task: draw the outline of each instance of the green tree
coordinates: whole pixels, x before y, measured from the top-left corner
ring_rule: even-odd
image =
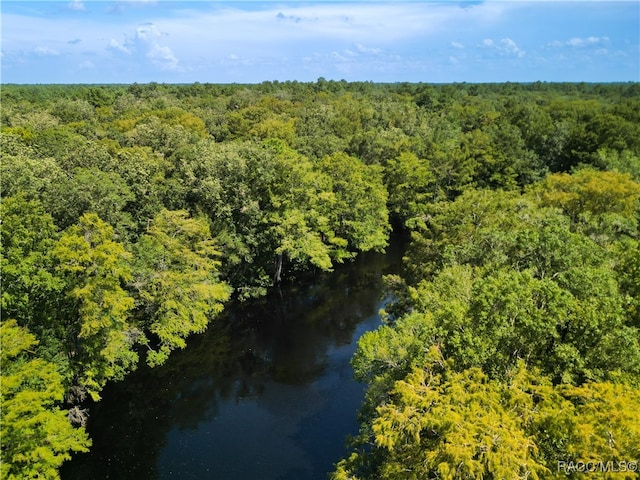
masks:
[[[263,294],[273,282],[275,247],[265,233],[270,223],[268,218],[271,210],[271,189],[280,189],[278,174],[281,170],[276,168],[273,152],[261,145],[253,142],[227,142],[219,144],[212,142],[200,142],[189,155],[185,156],[181,169],[181,174],[189,186],[194,210],[202,212],[210,219],[211,228],[224,259],[223,275],[233,287],[240,299]]]
[[[312,162],[278,139],[272,139],[262,142],[200,143],[181,168],[186,181],[191,184],[195,206],[208,215],[225,260],[228,278],[241,298],[261,293],[283,274],[286,261],[292,270],[304,270],[311,266],[326,270],[330,269],[334,261],[340,262],[353,257],[357,252],[383,248],[389,231],[386,206],[386,195],[379,167],[369,167],[344,154]]]
[[[106,147],[95,140],[94,136],[97,128],[88,125],[76,132],[72,126],[62,126],[39,131],[31,143],[32,147],[38,156],[44,158],[54,158],[65,172],[71,172],[78,168],[87,169],[93,168],[105,170],[111,167],[112,159]]]
[[[606,378],[613,371],[636,372],[640,366],[640,348],[633,320],[624,314],[629,308],[629,286],[634,284],[632,267],[623,284],[619,283],[612,256],[615,252],[604,248],[584,234],[572,231],[570,220],[555,209],[537,207],[531,200],[514,193],[468,191],[455,201],[436,205],[423,233],[416,233],[407,257],[411,275],[408,279],[408,309],[426,313],[425,322],[432,324],[445,346],[445,355],[466,366],[481,366],[489,373],[494,366],[502,373],[516,358],[524,358],[558,380],[569,382]],[[457,284],[462,290],[450,289]]]
[[[450,371],[442,358],[435,358],[432,364],[414,370],[404,379],[397,382],[390,394],[390,401],[378,407],[371,427],[375,449],[383,451],[383,462],[366,478],[393,479],[408,479],[440,478],[449,480],[467,478],[497,478],[508,479],[539,478],[547,469],[536,460],[537,447],[522,425],[530,408],[524,397],[493,381],[489,381],[479,368],[459,372]]]
[[[128,202],[134,199],[130,189],[120,175],[115,172],[103,171],[96,168],[81,168],[74,171],[72,175],[63,179],[49,188],[43,202],[61,229],[67,228],[76,222],[85,213],[95,213],[109,223],[117,227],[121,235],[127,232],[131,225],[130,215],[124,210]]]
[[[16,318],[19,325],[29,328],[39,341],[36,348],[37,356],[54,363],[66,378],[70,373],[65,344],[66,335],[64,321],[59,314],[64,301],[65,280],[55,271],[55,262],[51,252],[59,236],[51,218],[38,200],[28,200],[21,194],[11,197],[4,197],[0,202],[1,233],[0,256],[0,268],[2,272],[2,291],[0,305],[3,318]]]
[[[293,118],[284,118],[277,116],[269,116],[252,127],[249,133],[259,138],[264,139],[275,138],[283,140],[289,145],[293,145],[295,140],[295,128]]]
[[[625,305],[629,321],[628,324],[640,330],[640,280],[640,245],[640,241],[628,239],[617,244],[614,253],[619,260],[615,266],[615,270],[622,295],[625,295],[626,300]]]
[[[2,277],[2,305],[3,317],[19,319],[22,326],[26,326],[39,332],[51,311],[53,297],[59,295],[63,287],[63,282],[55,273],[50,252],[57,238],[57,232],[50,215],[46,213],[41,203],[36,200],[27,200],[22,194],[1,199],[0,209],[2,241],[0,246]]]
[[[415,154],[407,152],[389,161],[385,166],[385,184],[389,195],[388,202],[390,213],[405,222],[416,217],[425,216],[428,204],[434,197],[435,179],[428,161],[418,158]]]
[[[173,349],[184,348],[187,335],[204,331],[212,317],[220,313],[230,294],[230,288],[218,279],[219,253],[214,247],[207,222],[202,219],[190,219],[187,212],[162,210],[154,219],[147,232],[136,245],[136,257],[135,276],[125,278],[133,281],[132,285],[136,292],[141,322],[152,336],[147,355],[147,363],[153,366],[164,362]]]
[[[573,407],[566,416],[555,414],[551,419],[562,426],[571,425],[568,435],[554,438],[554,429],[547,429],[549,417],[537,420],[536,428],[540,446],[544,444],[543,437],[547,443],[546,448],[549,453],[554,446],[556,450],[549,454],[550,464],[562,455],[571,461],[596,462],[604,461],[627,462],[631,459],[636,459],[640,453],[640,424],[636,415],[640,407],[640,390],[628,385],[605,382],[603,383],[589,383],[579,386],[567,386],[561,385],[555,388],[564,398],[571,402]],[[608,472],[604,478],[628,478],[626,472]],[[559,444],[565,447],[558,449]]]
[[[114,155],[116,161],[114,165],[114,171],[125,182],[131,194],[127,196],[127,189],[122,187],[117,177],[114,178],[114,183],[121,189],[122,197],[127,201],[124,205],[120,203],[117,207],[130,214],[134,221],[133,225],[139,233],[146,227],[147,219],[152,218],[165,206],[175,203],[183,203],[181,196],[186,187],[175,182],[171,185],[167,178],[173,173],[168,161],[159,154],[154,152],[148,147],[136,147],[118,148]]]
[[[352,363],[357,379],[370,383],[361,415],[363,423],[352,454],[338,465],[333,478],[561,478],[557,462],[622,460],[638,456],[636,411],[640,370],[640,338],[637,327],[637,245],[634,220],[637,210],[636,184],[622,174],[585,170],[570,175],[553,175],[524,195],[514,192],[467,190],[453,202],[437,202],[412,224],[417,229],[407,256],[411,274],[402,289],[405,313],[390,318],[387,324],[362,336]],[[625,229],[611,230],[613,215]],[[624,474],[609,473],[602,478],[624,478]]]
[[[615,462],[635,459],[640,451],[637,441],[640,425],[636,419],[640,401],[637,388],[622,384],[605,383],[587,383],[580,386],[554,385],[538,371],[518,362],[503,380],[492,379],[479,368],[460,369],[452,359],[445,359],[435,345],[427,352],[422,360],[396,381],[367,417],[356,440],[357,450],[340,462],[332,476],[334,480],[361,479],[411,479],[440,478],[453,480],[475,478],[523,479],[528,478],[567,478],[567,474],[558,465],[574,462]],[[602,478],[628,478],[627,473],[611,471],[602,474]],[[574,472],[568,477],[577,478],[580,473]]]
[[[139,355],[132,349],[142,333],[129,322],[135,300],[123,289],[124,283],[132,279],[130,263],[131,255],[116,241],[113,228],[93,213],[87,213],[80,218],[78,223],[68,228],[57,242],[52,252],[57,264],[57,269],[65,280],[68,306],[65,312],[68,343],[68,353],[76,374],[75,383],[95,399],[99,399],[99,392],[108,380],[121,378],[130,370],[135,368]]]
[[[320,159],[328,155],[347,150],[349,145],[349,139],[340,137],[331,127],[332,121],[336,114],[334,106],[327,103],[327,101],[320,97],[316,97],[314,102],[301,107],[297,113],[295,121],[296,134],[295,147],[297,151],[311,159]]]
[[[350,247],[357,251],[381,250],[387,245],[387,239],[390,228],[388,221],[388,211],[386,205],[388,196],[383,184],[381,167],[374,165],[365,165],[357,159],[341,153],[325,157],[319,164],[320,171],[326,174],[331,180],[332,188],[336,201],[330,220],[336,235],[347,240]]]
[[[498,270],[490,274],[464,265],[444,268],[432,281],[421,283],[416,290],[411,289],[413,311],[394,322],[362,336],[353,361],[356,376],[361,380],[374,381],[378,376],[385,386],[405,374],[412,365],[419,364],[431,345],[438,345],[446,357],[453,359],[460,368],[479,367],[494,378],[502,378],[521,358],[558,382],[580,383],[586,380],[605,380],[625,376],[632,378],[640,372],[640,344],[637,331],[624,317],[624,301],[610,275],[586,273],[581,280],[587,284],[581,292],[568,290],[550,279],[535,279],[529,271]]]
[[[607,244],[623,235],[635,236],[638,230],[638,220],[636,215],[640,206],[640,184],[632,180],[629,175],[612,171],[602,172],[590,169],[583,169],[571,174],[557,174],[549,176],[533,190],[538,195],[541,205],[559,208],[569,217],[577,230],[582,231],[601,243]]]
[[[158,112],[150,112],[139,119],[131,122],[135,126],[126,132],[122,145],[128,147],[138,146],[151,148],[156,152],[160,153],[167,158],[171,158],[179,152],[182,148],[195,143],[206,135],[206,128],[202,120],[193,118],[189,113],[184,120],[187,126],[183,125],[178,117],[175,122],[169,119],[160,118]]]
[[[86,452],[91,444],[84,429],[72,427],[67,418],[66,412],[58,408],[64,397],[63,379],[56,369],[55,365],[32,355],[31,350],[38,342],[28,329],[18,326],[15,321],[3,319],[0,325],[0,362],[1,376],[0,409],[2,417],[1,431],[2,443],[0,449],[0,476],[8,480],[29,479],[59,479],[57,468],[65,461],[71,458],[70,452]]]
[[[621,173],[628,173],[635,182],[640,182],[640,154],[634,153],[628,150],[624,150],[620,152],[610,149],[602,148],[597,151],[593,164],[597,169],[615,171]]]
[[[271,140],[268,145],[275,155],[273,167],[276,173],[275,182],[269,186],[269,196],[270,212],[268,216],[269,227],[266,233],[275,245],[276,265],[274,281],[280,283],[284,258],[300,268],[305,268],[310,265],[326,271],[331,269],[333,260],[341,261],[348,254],[346,250],[347,240],[337,236],[329,219],[329,214],[335,205],[335,196],[331,190],[331,183],[329,178],[313,168],[313,164],[280,141]]]
[[[63,180],[65,174],[53,158],[38,158],[33,149],[24,144],[14,135],[3,133],[0,135],[2,158],[0,165],[0,174],[2,178],[1,195],[6,197],[22,193],[30,198],[38,198],[42,199],[44,194],[50,189],[52,185]]]

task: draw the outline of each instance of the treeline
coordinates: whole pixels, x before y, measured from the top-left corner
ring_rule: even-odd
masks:
[[[545,84],[445,85],[349,83],[320,80],[314,83],[268,82],[258,85],[4,85],[1,92],[2,213],[2,478],[56,478],[59,465],[74,451],[85,451],[91,444],[83,428],[87,398],[97,400],[104,385],[135,369],[140,359],[157,366],[192,333],[203,331],[231,297],[241,300],[262,295],[273,285],[302,279],[313,269],[326,271],[364,251],[384,249],[391,227],[413,232],[405,278],[389,278],[400,300],[390,309],[387,325],[363,338],[353,363],[359,378],[371,383],[353,455],[339,464],[335,478],[433,478],[544,476],[555,474],[553,461],[588,458],[629,460],[638,459],[638,377],[640,366],[638,207],[640,171],[640,87],[636,84]]]

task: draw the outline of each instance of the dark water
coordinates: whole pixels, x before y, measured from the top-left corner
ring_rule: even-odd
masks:
[[[364,386],[354,381],[349,363],[357,340],[365,331],[375,329],[380,323],[378,312],[389,299],[382,286],[381,275],[398,271],[402,247],[396,241],[385,254],[367,254],[304,287],[290,288],[250,306],[232,307],[225,317],[217,320],[204,334],[194,337],[183,351],[174,352],[166,364],[156,369],[142,368],[122,382],[110,385],[104,390],[102,401],[92,407],[89,430],[94,443],[90,453],[79,455],[62,467],[62,479],[166,479],[287,480],[324,479],[345,452],[345,438],[357,432],[356,414],[364,395]]]

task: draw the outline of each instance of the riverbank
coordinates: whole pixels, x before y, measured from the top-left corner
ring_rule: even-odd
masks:
[[[91,478],[180,479],[194,478],[247,479],[312,479],[323,478],[346,451],[345,438],[358,432],[356,414],[363,398],[364,386],[354,381],[349,363],[359,336],[380,326],[379,310],[389,299],[382,283],[382,275],[399,271],[403,246],[401,240],[396,238],[385,254],[369,253],[339,267],[334,272],[322,275],[308,286],[291,285],[260,300],[244,305],[234,305],[203,334],[193,337],[185,350],[176,352],[164,365],[153,369],[143,366],[122,382],[110,384],[105,388],[102,400],[93,406],[88,429],[94,444],[90,453],[78,456],[62,467],[61,474],[64,480]]]

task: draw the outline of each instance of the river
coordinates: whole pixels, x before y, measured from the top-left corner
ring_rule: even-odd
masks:
[[[381,324],[378,312],[390,299],[381,282],[382,274],[398,272],[403,247],[397,240],[382,254],[365,254],[304,286],[286,288],[250,305],[232,306],[202,334],[191,338],[186,349],[174,352],[165,365],[153,369],[142,366],[123,381],[110,384],[104,389],[101,402],[92,406],[88,430],[94,444],[89,453],[77,455],[61,469],[62,480],[134,479],[309,480],[325,479],[338,460],[346,454],[345,439],[359,430],[356,415],[364,394],[364,385],[354,382],[349,362],[361,334]]]

